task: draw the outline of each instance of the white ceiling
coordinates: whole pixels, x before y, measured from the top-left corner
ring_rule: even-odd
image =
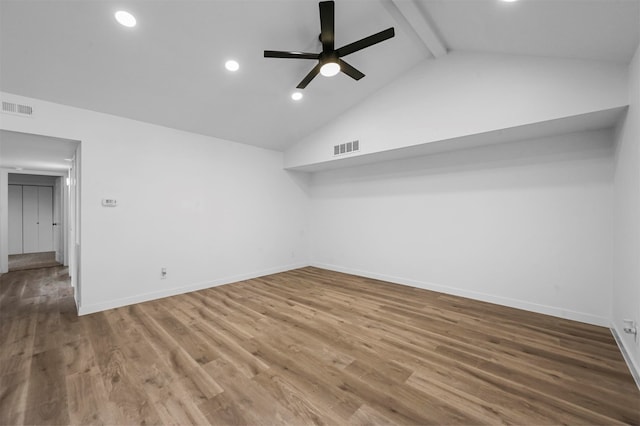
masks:
[[[399,11],[409,0],[336,0],[336,46],[341,46],[391,26],[396,28],[396,37],[345,58],[367,75],[357,83],[343,74],[333,78],[316,77],[304,91],[305,98],[296,104],[289,97],[298,83],[314,65],[313,61],[263,58],[262,50],[320,51],[317,1],[304,0],[158,1],[127,0],[107,1],[42,1],[0,0],[0,90],[8,92],[126,117],[249,144],[281,150],[325,124],[424,60],[435,60],[421,40],[414,16],[412,27]],[[419,0],[420,20],[439,37],[442,44],[450,49],[595,59],[628,63],[638,43],[640,0],[521,0],[513,4],[494,0]],[[120,7],[135,14],[139,25],[132,30],[119,26],[112,17]],[[235,75],[223,69],[225,59],[236,58],[242,67]]]
[[[523,0],[513,3],[479,0],[423,0],[419,4],[427,10],[429,16],[450,49],[512,54],[589,59],[629,63],[638,45],[640,26],[640,0]]]
[[[72,159],[74,155],[79,142],[70,140],[30,134],[0,130],[0,167],[13,169],[17,168],[42,172],[60,172],[68,170],[72,163],[64,159]]]

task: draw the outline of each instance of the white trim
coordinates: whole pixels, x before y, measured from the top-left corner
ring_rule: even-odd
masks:
[[[8,225],[8,169],[4,168],[0,168],[0,273],[4,273],[8,272],[8,256],[9,248]]]
[[[305,263],[275,267],[250,273],[242,274],[210,281],[201,282],[180,287],[154,292],[141,294],[134,296],[87,305],[78,305],[78,314],[80,316],[125,306],[163,298],[205,289],[255,278],[267,275],[283,272],[309,266]]]
[[[573,311],[557,307],[533,303],[521,300],[461,289],[453,287],[392,276],[333,265],[314,262],[312,266],[325,269],[386,281],[393,283],[424,289],[496,304],[567,319],[604,327],[609,327],[610,323],[610,319],[586,313]]]
[[[48,171],[33,169],[27,169],[17,170],[14,168],[4,168],[11,174],[19,174],[36,175],[47,176],[66,177],[68,173],[68,168],[67,170],[53,171]]]
[[[443,56],[447,54],[447,50],[443,42],[425,15],[420,9],[414,0],[392,0],[392,2],[397,8],[413,30],[414,30],[431,54],[436,58]]]
[[[640,368],[636,364],[624,345],[624,340],[620,336],[616,328],[615,323],[612,323],[610,329],[613,336],[627,365],[632,376],[638,388],[640,389]]]

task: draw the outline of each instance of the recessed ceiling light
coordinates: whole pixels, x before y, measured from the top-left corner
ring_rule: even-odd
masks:
[[[237,61],[233,60],[227,60],[225,64],[225,68],[230,71],[234,72],[238,70],[239,68],[239,64]]]
[[[298,91],[291,94],[291,98],[295,101],[298,101],[302,99],[303,97],[303,93]]]
[[[132,27],[136,26],[136,18],[130,13],[126,11],[117,11],[115,14],[115,19],[122,25],[126,27]]]
[[[340,66],[338,63],[334,62],[329,62],[327,63],[326,63],[321,67],[320,72],[323,76],[330,77],[337,75],[340,71]]]
[[[503,0],[501,1],[509,3],[519,1],[517,0]]]

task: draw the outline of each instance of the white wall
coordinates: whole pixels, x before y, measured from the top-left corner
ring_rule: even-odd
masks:
[[[626,118],[618,128],[615,158],[615,187],[614,222],[615,226],[614,253],[613,306],[613,326],[629,357],[629,361],[635,368],[636,380],[640,380],[640,339],[623,332],[623,319],[631,319],[640,323],[640,148],[640,47],[639,47],[629,68],[629,101],[630,105]]]
[[[307,263],[306,229],[307,201],[304,178],[282,170],[282,153],[275,152],[108,115],[3,93],[2,100],[34,106],[34,115],[32,119],[3,115],[1,129],[52,136],[81,141],[82,153],[80,173],[81,211],[80,312],[85,313],[296,267]],[[117,198],[119,207],[109,208],[100,206],[102,198]],[[160,280],[160,267],[167,267],[168,279]]]
[[[422,63],[390,85],[384,88],[285,152],[285,166],[291,168],[333,160],[333,145],[359,139],[361,155],[413,146],[536,123],[623,106],[627,104],[627,66],[603,62],[460,52],[452,52],[444,57]]]
[[[491,146],[314,174],[311,187],[311,256],[315,265],[498,303],[601,325],[609,325],[612,269],[612,131],[597,131]]]

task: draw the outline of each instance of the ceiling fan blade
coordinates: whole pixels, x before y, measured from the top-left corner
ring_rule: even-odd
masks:
[[[304,89],[314,77],[318,75],[321,67],[321,65],[318,61],[318,63],[304,78],[296,87],[299,89]]]
[[[339,59],[339,63],[341,71],[356,80],[358,80],[364,77],[366,75],[361,72],[352,66],[341,59]]]
[[[320,54],[314,53],[301,52],[291,51],[280,51],[264,50],[264,58],[282,58],[305,59],[319,59]]]
[[[319,3],[321,29],[320,40],[323,47],[323,52],[329,52],[334,50],[334,43],[335,37],[334,28],[334,1],[323,1]]]
[[[394,28],[392,27],[385,30],[357,41],[344,46],[336,50],[338,57],[342,57],[391,38],[395,36]]]

